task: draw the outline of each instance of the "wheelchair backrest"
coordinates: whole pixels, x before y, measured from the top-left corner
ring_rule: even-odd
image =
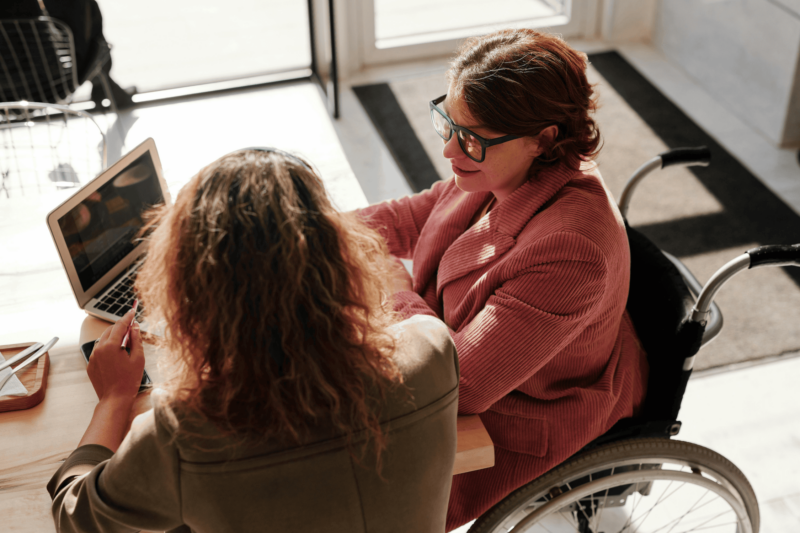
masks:
[[[642,417],[648,420],[676,420],[678,412],[690,371],[683,371],[684,360],[696,353],[699,348],[704,328],[699,324],[686,321],[694,304],[694,299],[677,268],[667,259],[656,245],[645,236],[626,223],[631,255],[631,277],[627,308],[640,340],[648,356],[649,369],[648,388]]]

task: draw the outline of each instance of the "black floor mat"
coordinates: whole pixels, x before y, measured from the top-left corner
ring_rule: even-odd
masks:
[[[678,256],[689,256],[755,242],[775,244],[791,244],[800,241],[800,217],[675,105],[662,94],[617,52],[591,54],[590,62],[636,112],[670,148],[703,145],[708,146],[712,153],[712,164],[707,167],[690,167],[693,173],[724,207],[722,213],[680,219],[657,224],[637,227],[662,248]],[[785,272],[800,286],[800,269],[786,267]]]
[[[388,83],[352,87],[353,90],[378,131],[412,189],[416,192],[427,189],[440,178],[396,98]]]

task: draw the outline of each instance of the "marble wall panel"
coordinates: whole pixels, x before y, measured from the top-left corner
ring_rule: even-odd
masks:
[[[800,98],[800,91],[796,90],[798,55],[800,48],[800,17],[791,8],[795,2],[784,0],[788,5],[766,0],[661,0],[658,5],[652,43],[671,60],[677,64],[734,113],[766,135],[776,145],[800,144],[800,121],[788,115],[797,113],[799,108],[793,100]]]

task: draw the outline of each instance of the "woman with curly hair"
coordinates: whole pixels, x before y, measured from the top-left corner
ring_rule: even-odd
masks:
[[[130,354],[119,347],[131,314],[105,331],[94,350],[87,370],[100,400],[83,440],[48,484],[58,531],[300,531],[443,531],[455,452],[458,365],[447,327],[435,318],[419,317],[401,321],[388,307],[388,256],[381,237],[352,214],[338,213],[328,200],[321,180],[304,161],[275,149],[246,149],[225,156],[201,170],[181,191],[174,206],[158,208],[150,222],[148,255],[135,282],[151,321],[164,324],[160,362],[166,378],[152,394],[153,408],[137,417],[126,436],[126,423],[142,374],[144,359],[141,335],[134,324]]]
[[[593,90],[586,77],[586,57],[558,37],[526,29],[501,31],[466,41],[450,66],[448,93],[430,102],[431,123],[444,142],[443,156],[450,160],[454,176],[414,196],[372,206],[359,212],[364,220],[383,234],[392,255],[413,260],[413,278],[396,269],[395,310],[405,316],[423,315],[439,317],[448,325],[457,348],[461,368],[459,404],[460,414],[479,414],[495,445],[495,467],[454,476],[446,526],[449,531],[481,515],[512,491],[558,465],[623,418],[635,414],[643,402],[648,370],[646,358],[625,308],[629,286],[630,260],[625,226],[593,160],[599,149],[599,133],[591,114],[596,107]]]

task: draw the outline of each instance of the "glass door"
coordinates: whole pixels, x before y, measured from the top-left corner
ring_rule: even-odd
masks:
[[[136,103],[286,81],[309,79],[320,84],[328,99],[332,115],[338,116],[336,65],[330,9],[333,0],[202,0],[140,0],[134,4],[109,0],[98,0],[103,19],[103,33],[112,46],[113,67],[110,76],[123,87],[135,87],[137,92],[133,99]]]
[[[253,77],[282,72],[299,71],[309,68],[311,63],[308,4],[304,1],[262,0],[171,0],[139,0],[133,3],[108,0],[98,0],[103,17],[104,35],[112,45],[113,77],[122,87],[135,86],[142,93]]]
[[[460,39],[510,27],[547,28],[568,37],[584,36],[589,25],[595,18],[596,2],[590,0],[361,0],[362,47],[365,65],[372,65],[386,62],[419,59],[452,53]]]

